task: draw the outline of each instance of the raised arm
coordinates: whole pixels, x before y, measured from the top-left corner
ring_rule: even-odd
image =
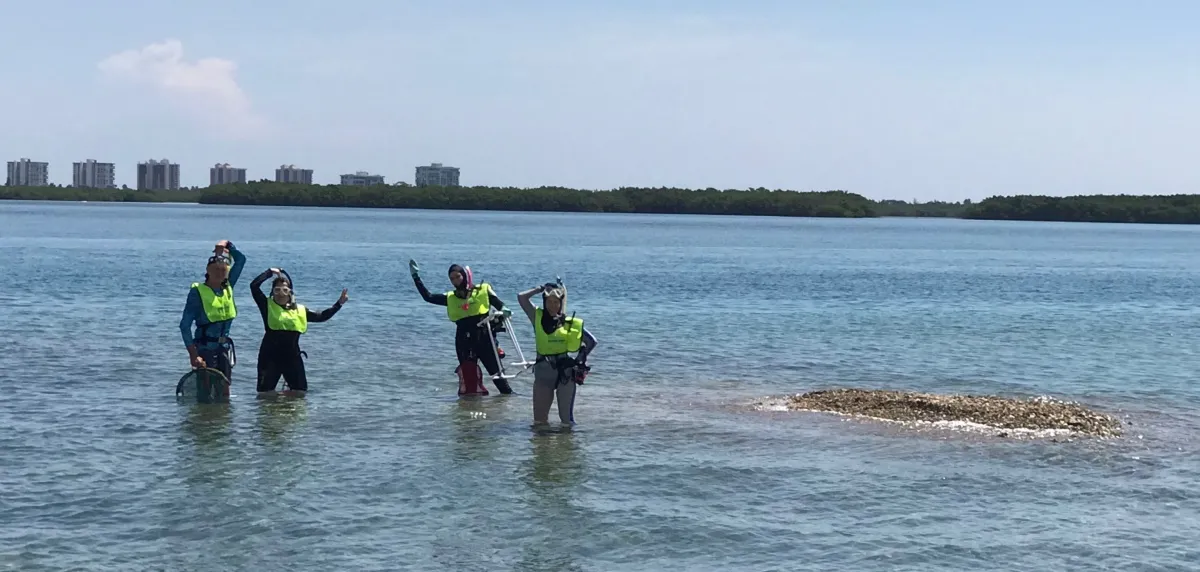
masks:
[[[228,281],[231,286],[236,286],[245,265],[246,259],[245,255],[238,250],[232,243],[227,242],[227,247],[233,260],[233,264],[228,275]]]
[[[432,295],[424,285],[419,275],[419,266],[414,260],[410,259],[409,264],[410,273],[416,287],[424,300],[431,304],[445,306],[449,305],[445,294]]]
[[[524,311],[531,323],[536,327],[536,309],[530,300],[531,297],[544,291],[545,286],[543,285],[518,293],[517,299],[520,306]]]
[[[265,311],[267,299],[266,295],[262,292],[261,287],[264,282],[274,274],[274,269],[268,269],[254,278],[251,283],[251,293],[256,303],[260,309]]]
[[[330,319],[340,310],[347,299],[347,290],[344,289],[339,299],[330,307],[318,313],[316,313],[306,308],[306,316],[308,322],[324,322]]]
[[[307,321],[313,323],[329,321],[341,308],[341,304],[334,303],[334,305],[320,312],[314,312],[310,309],[306,309]]]
[[[437,305],[445,306],[449,303],[445,294],[431,294],[424,285],[419,276],[413,276],[414,283],[422,297],[426,302]]]

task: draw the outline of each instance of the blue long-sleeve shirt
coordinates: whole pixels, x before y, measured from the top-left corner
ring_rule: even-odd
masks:
[[[193,323],[196,327],[197,332],[210,323],[204,310],[198,292],[194,289],[189,289],[180,324],[180,330],[185,347],[192,345],[194,341]],[[231,244],[229,248],[233,261],[228,277],[229,288],[235,288],[246,260],[245,256]],[[207,332],[208,337],[223,337],[228,336],[232,325],[232,321],[210,327]],[[215,342],[209,342],[202,344],[198,344],[196,349],[214,349],[220,345]],[[213,288],[214,293],[219,297],[223,294],[224,287]]]

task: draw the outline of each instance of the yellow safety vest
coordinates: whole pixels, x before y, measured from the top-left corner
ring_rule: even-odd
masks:
[[[467,317],[483,315],[488,313],[490,308],[489,295],[492,291],[489,284],[481,283],[470,292],[466,300],[460,298],[452,291],[446,292],[447,304],[447,315],[451,321],[456,322]]]
[[[306,308],[302,305],[297,305],[295,309],[289,310],[276,303],[273,298],[268,298],[267,305],[267,315],[268,321],[267,325],[269,330],[298,332],[302,334],[306,332],[307,328],[307,315]]]
[[[579,318],[568,318],[564,320],[562,325],[552,333],[547,334],[542,326],[543,309],[537,308],[534,322],[536,349],[537,355],[550,356],[564,354],[570,352],[578,352],[581,346],[583,334],[583,320]]]
[[[209,322],[214,324],[231,320],[235,318],[237,314],[236,307],[233,296],[233,287],[226,285],[221,295],[217,296],[213,290],[204,283],[192,283],[191,288],[196,290],[199,294],[204,312]]]

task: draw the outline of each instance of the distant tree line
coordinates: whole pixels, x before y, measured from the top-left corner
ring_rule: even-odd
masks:
[[[198,202],[212,204],[297,206],[320,206],[519,211],[701,214],[724,215],[763,215],[805,217],[874,217],[873,202],[860,195],[842,191],[802,192],[761,189],[743,190],[692,190],[673,188],[621,188],[609,191],[595,191],[550,187],[533,188],[400,186],[382,185],[369,186],[303,185],[268,182],[211,186],[201,191]]]
[[[962,218],[996,220],[1136,223],[1181,224],[1200,224],[1200,195],[1101,195],[1058,197],[1020,195],[1005,197],[992,197],[966,208],[962,214]]]
[[[195,190],[161,191],[135,190],[126,187],[111,189],[101,189],[63,186],[25,187],[0,186],[0,200],[36,200],[114,202],[197,202],[200,192]]]
[[[188,202],[205,204],[528,211],[733,215],[802,217],[945,217],[997,220],[1200,224],[1200,195],[1101,195],[1058,197],[1024,195],[989,198],[980,202],[908,202],[897,200],[874,201],[857,194],[841,191],[805,192],[759,189],[738,190],[659,188],[624,188],[596,191],[551,187],[526,188],[496,187],[418,187],[405,184],[368,186],[308,185],[263,181],[175,191],[141,191],[130,189],[96,189],[65,187],[0,187],[0,200],[122,201],[127,202]]]
[[[892,217],[959,217],[972,202],[968,199],[961,203],[936,201],[923,203],[915,202],[908,202],[897,200],[882,200],[874,203],[874,211],[877,216]]]

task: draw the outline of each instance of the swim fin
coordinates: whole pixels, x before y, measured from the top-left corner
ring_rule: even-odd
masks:
[[[512,394],[513,392],[512,388],[507,379],[501,376],[497,376],[492,378],[493,383],[501,394]]]

